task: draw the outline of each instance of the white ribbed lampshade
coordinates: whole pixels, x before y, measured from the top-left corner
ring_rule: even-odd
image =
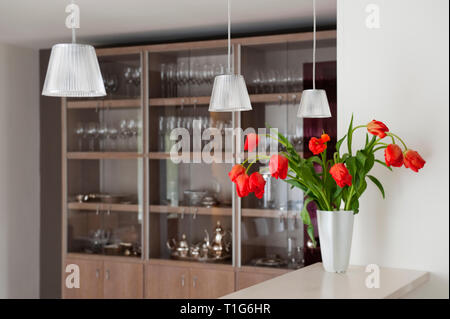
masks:
[[[57,44],[52,47],[48,68],[42,94],[47,96],[70,97],[92,97],[105,96],[106,94],[95,50],[91,45],[70,43],[64,44]]]
[[[331,114],[327,97],[325,90],[313,89],[303,90],[302,94],[299,109],[296,117],[307,118],[327,118],[331,117]]]
[[[215,77],[210,103],[209,110],[211,112],[224,112],[247,111],[252,110],[251,104],[244,78],[242,75],[230,74],[220,75]]]

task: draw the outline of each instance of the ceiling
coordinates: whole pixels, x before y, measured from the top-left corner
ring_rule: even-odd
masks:
[[[77,41],[98,45],[141,42],[168,41],[172,39],[207,37],[226,35],[226,0],[77,0],[74,2],[80,6],[81,18],[81,27],[77,32]],[[65,26],[65,7],[71,0],[23,0],[5,1],[1,0],[0,5],[0,42],[30,48],[47,48],[56,43],[70,41],[70,31]],[[233,0],[232,5],[232,30],[233,34],[242,33],[267,32],[286,29],[309,28],[312,23],[312,0]],[[336,24],[336,0],[317,0],[318,26],[332,26]]]

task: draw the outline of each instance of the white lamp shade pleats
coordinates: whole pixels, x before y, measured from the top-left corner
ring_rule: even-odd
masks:
[[[105,89],[98,62],[94,47],[89,45],[72,43],[67,43],[63,44],[55,44],[52,49],[42,94],[47,96],[68,97],[97,97],[106,95]]]
[[[252,110],[251,104],[244,78],[242,75],[232,74],[228,74],[224,75],[220,75],[215,77],[209,108],[209,112],[224,112],[247,111]]]
[[[325,90],[317,89],[309,89],[303,91],[297,116],[301,118],[327,118],[331,117],[331,114],[327,97]]]

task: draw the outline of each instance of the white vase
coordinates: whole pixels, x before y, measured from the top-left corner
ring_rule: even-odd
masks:
[[[353,211],[325,211],[317,210],[319,236],[322,259],[324,269],[328,272],[343,273],[347,270],[349,262],[351,248],[353,229],[354,216]]]

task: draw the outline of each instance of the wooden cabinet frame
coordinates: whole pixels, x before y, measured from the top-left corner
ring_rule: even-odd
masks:
[[[101,260],[105,262],[124,262],[139,263],[145,265],[169,265],[174,266],[178,263],[182,267],[202,267],[193,263],[170,261],[157,261],[149,259],[149,216],[150,212],[149,199],[149,158],[164,158],[165,154],[149,152],[148,137],[149,130],[148,125],[149,108],[180,104],[182,98],[166,98],[150,99],[148,84],[148,57],[149,53],[196,49],[222,48],[227,46],[227,40],[210,40],[208,41],[182,42],[178,43],[143,45],[126,47],[100,48],[96,49],[98,56],[112,56],[126,54],[140,54],[142,70],[141,92],[140,99],[92,101],[81,100],[68,102],[63,98],[61,102],[62,108],[62,186],[62,266],[62,285],[64,291],[66,260],[83,259]],[[67,219],[69,206],[67,200],[67,159],[111,159],[113,158],[144,158],[143,172],[144,176],[142,185],[144,194],[143,199],[144,210],[142,226],[142,255],[140,259],[134,259],[123,257],[93,256],[69,253],[67,251]],[[81,153],[67,151],[67,129],[66,124],[67,110],[77,108],[81,109],[106,107],[115,108],[134,108],[142,106],[143,126],[143,153]],[[212,269],[223,269],[237,273],[235,289],[239,287],[239,273],[261,273],[261,278],[274,276],[287,272],[253,267],[241,267],[240,252],[241,216],[254,216],[271,217],[270,211],[266,211],[247,209],[241,209],[240,199],[236,196],[235,191],[232,198],[232,208],[226,211],[218,209],[204,210],[203,214],[214,214],[231,215],[233,228],[233,262],[232,266],[214,265],[207,265]],[[234,47],[234,69],[236,73],[240,73],[241,66],[240,47],[244,46],[309,41],[313,40],[313,32],[276,35],[237,38],[231,39]],[[252,102],[271,102],[280,100],[280,94],[261,94],[251,96]],[[327,40],[336,41],[336,30],[320,31],[316,35],[318,41]],[[232,114],[234,127],[240,127],[240,112]],[[195,102],[201,104],[209,104],[209,97],[197,97]],[[93,209],[87,204],[79,204],[79,209]],[[120,207],[125,210],[136,211],[139,207]],[[71,203],[70,209],[77,208],[76,204]],[[185,98],[188,105],[193,98]],[[272,216],[278,218],[277,213]]]

